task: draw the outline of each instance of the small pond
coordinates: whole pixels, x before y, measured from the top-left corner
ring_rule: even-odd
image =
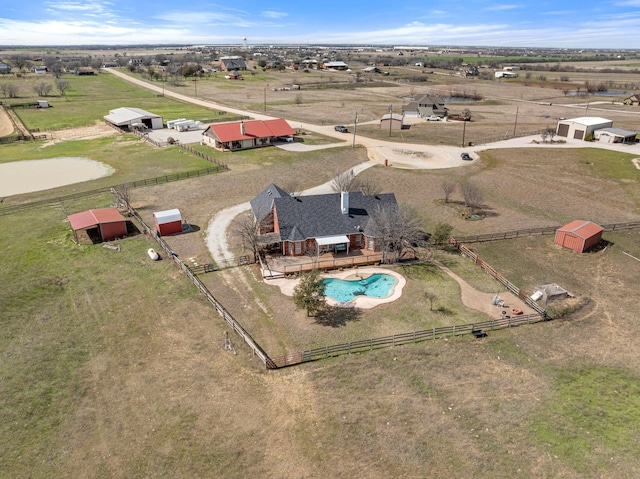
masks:
[[[381,273],[376,273],[366,278],[355,280],[345,280],[333,278],[324,279],[323,281],[326,287],[325,291],[325,295],[339,302],[344,303],[350,302],[358,296],[365,296],[373,298],[384,298],[390,295],[393,291],[394,286],[398,283],[397,279],[390,275]]]
[[[92,180],[113,174],[115,170],[106,164],[85,158],[79,157],[59,157],[47,159],[18,161],[0,164],[0,197],[4,197],[49,189]]]

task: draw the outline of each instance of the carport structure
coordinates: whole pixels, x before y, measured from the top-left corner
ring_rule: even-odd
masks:
[[[70,215],[67,217],[74,232],[74,236],[77,242],[79,240],[78,235],[78,231],[84,231],[89,240],[97,236],[103,241],[119,237],[127,236],[127,227],[126,220],[118,210],[114,208],[105,208],[103,209],[93,209]]]

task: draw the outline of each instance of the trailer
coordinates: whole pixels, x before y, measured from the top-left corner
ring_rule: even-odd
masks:
[[[176,131],[180,131],[180,132],[184,131],[197,130],[201,128],[202,126],[202,122],[198,121],[188,120],[186,120],[181,122],[175,123],[174,127]]]
[[[167,128],[172,129],[173,129],[175,124],[179,122],[186,121],[186,119],[184,118],[181,118],[173,120],[168,120],[167,123]]]

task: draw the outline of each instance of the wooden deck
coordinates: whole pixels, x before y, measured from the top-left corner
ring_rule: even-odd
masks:
[[[354,253],[340,253],[336,254],[328,253],[318,256],[303,256],[299,257],[283,256],[268,256],[266,267],[267,274],[278,275],[288,275],[311,271],[315,269],[322,270],[330,270],[352,268],[360,266],[375,264],[380,264],[382,257],[382,253],[365,253],[358,251]]]

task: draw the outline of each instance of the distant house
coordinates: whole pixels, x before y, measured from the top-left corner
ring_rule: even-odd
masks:
[[[256,148],[271,145],[278,141],[292,141],[295,133],[285,119],[274,119],[272,120],[257,120],[212,124],[204,130],[202,143],[223,151],[233,151]]]
[[[380,129],[385,130],[390,130],[388,129],[396,130],[400,130],[404,128],[404,115],[400,114],[392,114],[388,113],[388,114],[383,115],[380,121]]]
[[[105,115],[104,119],[108,122],[120,128],[127,128],[132,130],[140,126],[142,126],[148,129],[163,129],[163,120],[161,116],[152,113],[138,108],[130,107],[122,107],[110,111],[109,115]]]
[[[361,70],[365,73],[381,73],[381,71],[378,67],[374,66],[369,66],[364,68]]]
[[[448,109],[445,105],[444,101],[441,97],[428,94],[423,94],[407,105],[403,105],[402,110],[404,115],[408,117],[419,117],[423,118],[435,115],[442,117],[446,116],[448,112]]]
[[[347,64],[343,61],[327,61],[322,64],[322,68],[325,69],[342,70],[346,70],[349,68]]]
[[[292,196],[272,183],[257,196],[250,201],[252,211],[262,243],[276,244],[281,253],[288,256],[317,255],[325,253],[347,253],[361,250],[364,254],[382,251],[379,228],[374,218],[376,212],[386,208],[397,211],[397,203],[393,193],[371,195],[365,195],[360,192],[348,192],[303,196]]]
[[[512,71],[495,71],[494,74],[495,78],[516,78],[517,74]]]
[[[623,103],[626,105],[636,106],[640,106],[640,94],[634,94],[624,100]]]
[[[35,66],[31,69],[33,73],[38,74],[47,74],[48,72],[48,68],[45,66]]]
[[[247,70],[246,64],[243,58],[239,56],[226,56],[220,58],[220,69],[225,71],[240,70]]]
[[[593,139],[595,130],[607,128],[611,128],[613,125],[613,121],[599,117],[581,117],[577,118],[558,120],[556,134],[560,137],[570,138],[583,140],[588,139]]]
[[[139,67],[143,65],[143,60],[139,58],[132,58],[128,60],[128,65]]]
[[[95,75],[95,72],[93,68],[89,66],[86,66],[82,67],[77,67],[75,71],[76,76]]]
[[[10,74],[11,72],[11,66],[5,63],[0,62],[0,74]]]

